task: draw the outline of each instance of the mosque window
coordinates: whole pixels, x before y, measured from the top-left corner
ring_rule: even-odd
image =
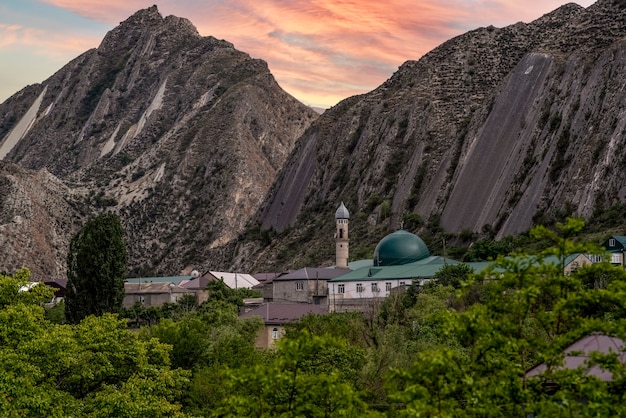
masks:
[[[362,293],[364,291],[364,287],[361,283],[357,283],[356,288],[357,293]]]
[[[391,291],[392,287],[392,283],[390,282],[386,282],[385,287],[386,285],[386,290],[387,292]]]
[[[339,238],[342,239],[343,237],[343,229],[342,227],[339,231]]]
[[[379,292],[378,284],[376,283],[371,283],[371,288],[372,292],[377,293],[375,292]]]

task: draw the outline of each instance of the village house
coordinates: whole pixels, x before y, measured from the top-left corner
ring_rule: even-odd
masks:
[[[564,349],[563,367],[569,369],[575,369],[581,367],[585,367],[587,375],[594,376],[600,380],[605,381],[612,381],[613,377],[611,372],[601,367],[601,365],[596,363],[592,364],[588,363],[591,357],[591,353],[595,352],[607,355],[614,354],[618,356],[618,360],[622,363],[626,363],[626,347],[623,340],[619,338],[600,333],[593,333],[577,340]],[[532,377],[539,376],[547,370],[547,365],[542,363],[528,370],[525,375],[527,378]]]
[[[194,294],[192,291],[170,282],[155,282],[131,283],[127,282],[124,284],[125,294],[123,301],[123,307],[129,308],[138,302],[147,307],[157,306],[161,306],[166,303],[176,303],[184,295]]]
[[[271,289],[266,295],[271,295],[268,301],[280,303],[292,302],[299,303],[307,303],[328,307],[328,281],[344,274],[349,270],[326,268],[316,268],[306,267],[278,277],[265,285],[264,288]]]
[[[285,333],[285,325],[298,320],[308,314],[324,314],[329,313],[325,308],[311,304],[297,303],[266,303],[258,307],[242,314],[238,317],[242,318],[259,317],[264,321],[264,327],[259,334],[256,341],[256,346],[260,348],[274,348],[275,344]]]
[[[625,268],[626,266],[626,236],[621,236],[615,235],[608,238],[603,244],[603,246],[608,253],[611,264]]]
[[[156,306],[160,306],[166,303],[174,303],[184,294],[194,294],[194,292],[182,288],[181,284],[186,280],[192,279],[194,276],[187,275],[183,276],[144,277],[131,278],[127,278],[124,283],[125,291],[123,306],[127,308],[132,306],[136,302],[141,302],[145,307]]]

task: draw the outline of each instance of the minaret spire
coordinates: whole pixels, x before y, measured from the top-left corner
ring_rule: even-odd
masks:
[[[349,228],[349,212],[342,201],[335,214],[336,226],[335,240],[336,242],[336,268],[348,268],[349,250],[349,236],[348,232]]]

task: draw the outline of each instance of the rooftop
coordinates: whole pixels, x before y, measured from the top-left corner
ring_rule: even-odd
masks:
[[[301,303],[267,303],[241,315],[240,318],[260,317],[266,325],[280,325],[295,321],[310,313],[317,314],[325,314],[329,312],[326,309],[316,305]]]

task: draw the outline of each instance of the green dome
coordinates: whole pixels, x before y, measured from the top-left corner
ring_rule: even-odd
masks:
[[[430,253],[425,243],[418,236],[403,230],[400,230],[388,235],[381,240],[376,247],[374,253],[374,266],[380,266],[403,265],[421,260],[430,256]]]

